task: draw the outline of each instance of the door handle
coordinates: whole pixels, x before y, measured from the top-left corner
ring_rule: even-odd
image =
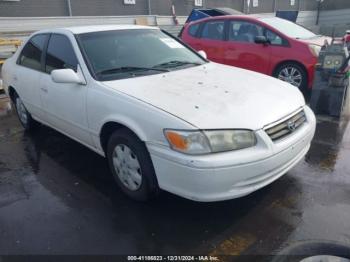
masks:
[[[48,89],[44,87],[39,88],[44,92],[47,93],[48,91]]]

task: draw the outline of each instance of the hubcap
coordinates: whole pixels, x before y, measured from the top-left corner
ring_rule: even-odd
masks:
[[[279,73],[278,78],[279,79],[285,81],[297,87],[300,87],[302,83],[302,75],[300,71],[296,68],[292,66],[291,66],[283,68]]]
[[[16,100],[16,108],[19,118],[23,125],[26,125],[28,121],[28,117],[27,112],[24,106],[24,105],[19,97]]]
[[[138,160],[136,154],[134,154],[132,150],[126,145],[120,144],[115,147],[113,154],[113,163],[115,171],[118,177],[125,187],[132,191],[136,191],[141,187],[142,181],[142,177],[141,168]]]

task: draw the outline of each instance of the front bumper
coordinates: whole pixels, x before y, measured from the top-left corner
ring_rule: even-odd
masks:
[[[308,83],[307,87],[310,89],[312,89],[314,82],[314,77],[315,73],[316,65],[318,61],[318,59],[314,57],[313,57],[311,62],[305,65],[307,73],[308,79]]]
[[[147,144],[154,166],[160,188],[180,196],[193,200],[205,202],[225,200],[236,198],[247,195],[271,183],[283,175],[299,162],[305,155],[308,151],[315,131],[316,122],[313,112],[307,107],[305,107],[305,113],[307,117],[307,122],[292,134],[278,142],[273,142],[263,130],[256,131],[258,143],[255,147],[247,149],[222,153],[200,156],[191,156],[182,154],[174,151],[169,148],[151,144]]]

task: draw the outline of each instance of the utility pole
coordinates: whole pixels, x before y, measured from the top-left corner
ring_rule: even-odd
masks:
[[[68,0],[67,1],[68,12],[69,16],[72,16],[72,13],[71,2],[72,1]]]

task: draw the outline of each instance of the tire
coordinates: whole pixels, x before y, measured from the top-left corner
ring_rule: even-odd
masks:
[[[300,261],[310,257],[323,255],[340,257],[346,259],[350,259],[350,247],[340,243],[327,241],[328,242],[318,241],[302,241],[294,244],[284,249],[278,253],[272,261],[273,262],[279,262]],[[315,259],[311,261],[316,261]]]
[[[158,184],[152,161],[148,151],[143,142],[133,133],[126,128],[122,128],[114,132],[110,138],[107,147],[107,156],[110,169],[117,184],[126,195],[135,200],[140,201],[147,201],[158,195],[160,190]]]
[[[19,120],[22,125],[26,131],[30,132],[35,130],[39,125],[39,123],[33,119],[29,112],[28,112],[19,96],[16,93],[13,102],[16,109],[16,112]]]
[[[284,81],[288,82],[297,87],[305,94],[308,90],[308,79],[306,70],[302,67],[296,63],[290,62],[292,63],[285,63],[278,66],[274,72],[273,76],[283,81]],[[301,79],[298,78],[300,77]]]

